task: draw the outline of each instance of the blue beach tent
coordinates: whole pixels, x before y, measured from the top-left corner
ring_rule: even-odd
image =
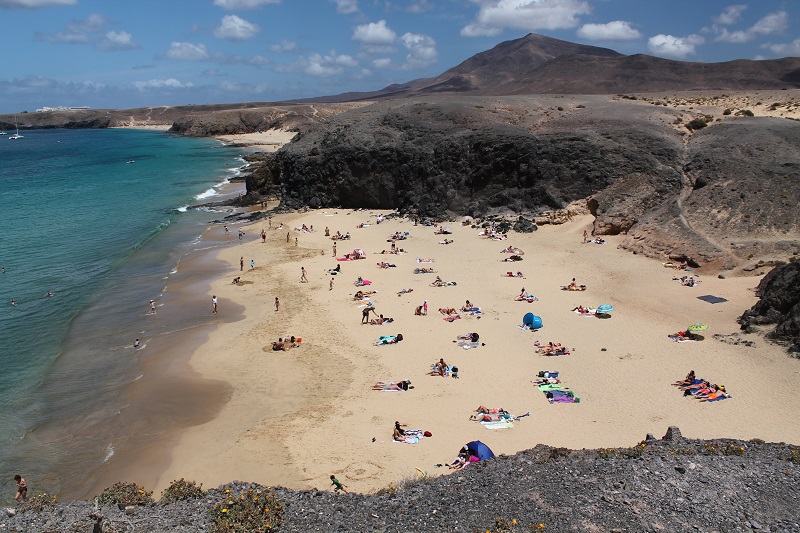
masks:
[[[476,456],[482,461],[495,458],[495,456],[490,448],[484,444],[480,441],[474,441],[467,443],[466,447],[470,452],[471,454]]]
[[[527,325],[532,329],[539,329],[543,327],[543,323],[541,317],[529,312],[524,315],[523,320],[523,325]]]

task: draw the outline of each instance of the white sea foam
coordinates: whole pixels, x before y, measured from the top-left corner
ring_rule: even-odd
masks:
[[[206,190],[206,191],[195,196],[195,199],[200,200],[204,199],[209,198],[216,195],[217,193],[217,189],[213,187]]]
[[[188,205],[185,205],[178,208],[177,209],[178,212],[186,212],[188,208]]]
[[[106,453],[104,458],[102,462],[104,463],[106,462],[114,455],[115,451],[113,445],[109,444],[106,449]]]

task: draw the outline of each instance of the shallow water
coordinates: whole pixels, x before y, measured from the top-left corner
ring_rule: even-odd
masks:
[[[210,246],[199,238],[209,221],[221,215],[202,210],[184,210],[189,205],[211,198],[242,164],[239,150],[223,147],[215,140],[179,138],[159,132],[131,130],[54,130],[27,132],[21,141],[0,140],[0,211],[4,225],[0,237],[0,313],[0,471],[24,473],[33,492],[44,490],[55,493],[77,484],[115,453],[112,420],[125,408],[122,388],[139,378],[138,369],[148,349],[146,340],[209,322],[205,314],[173,305],[169,315],[148,316],[150,298],[160,306],[170,303],[163,295],[166,284],[180,276],[179,260],[195,249]],[[131,345],[139,337],[144,345],[138,352]]]

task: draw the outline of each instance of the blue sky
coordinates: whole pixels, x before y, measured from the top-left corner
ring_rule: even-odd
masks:
[[[437,75],[476,53],[532,32],[570,41],[611,48],[626,54],[644,53],[672,59],[710,62],[800,56],[800,0],[751,0],[742,3],[710,0],[162,0],[0,0],[0,26],[4,35],[0,68],[0,113],[31,111],[43,106],[89,106],[95,108],[122,108],[143,106],[280,100],[379,89],[393,83]]]

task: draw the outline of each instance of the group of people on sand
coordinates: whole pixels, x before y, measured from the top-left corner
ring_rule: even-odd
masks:
[[[688,330],[682,330],[675,333],[668,335],[668,337],[677,342],[686,341],[694,341],[699,340],[697,335]]]
[[[724,400],[730,397],[724,385],[711,384],[708,380],[701,379],[696,377],[694,370],[691,370],[683,380],[674,383],[672,384],[684,392],[684,396],[693,396],[703,402]]]
[[[672,277],[673,281],[678,281],[684,286],[692,287],[700,283],[692,276],[683,276],[679,278],[677,277]]]
[[[294,336],[291,336],[286,338],[282,337],[273,343],[272,348],[273,351],[287,351],[288,349],[295,348],[300,346],[300,340]]]
[[[586,289],[586,285],[578,285],[576,281],[576,278],[573,277],[571,281],[568,285],[564,286],[562,286],[562,290],[571,291],[585,291]]]
[[[336,234],[330,237],[333,240],[349,240],[351,237],[349,232],[346,232],[344,235],[337,231]]]

